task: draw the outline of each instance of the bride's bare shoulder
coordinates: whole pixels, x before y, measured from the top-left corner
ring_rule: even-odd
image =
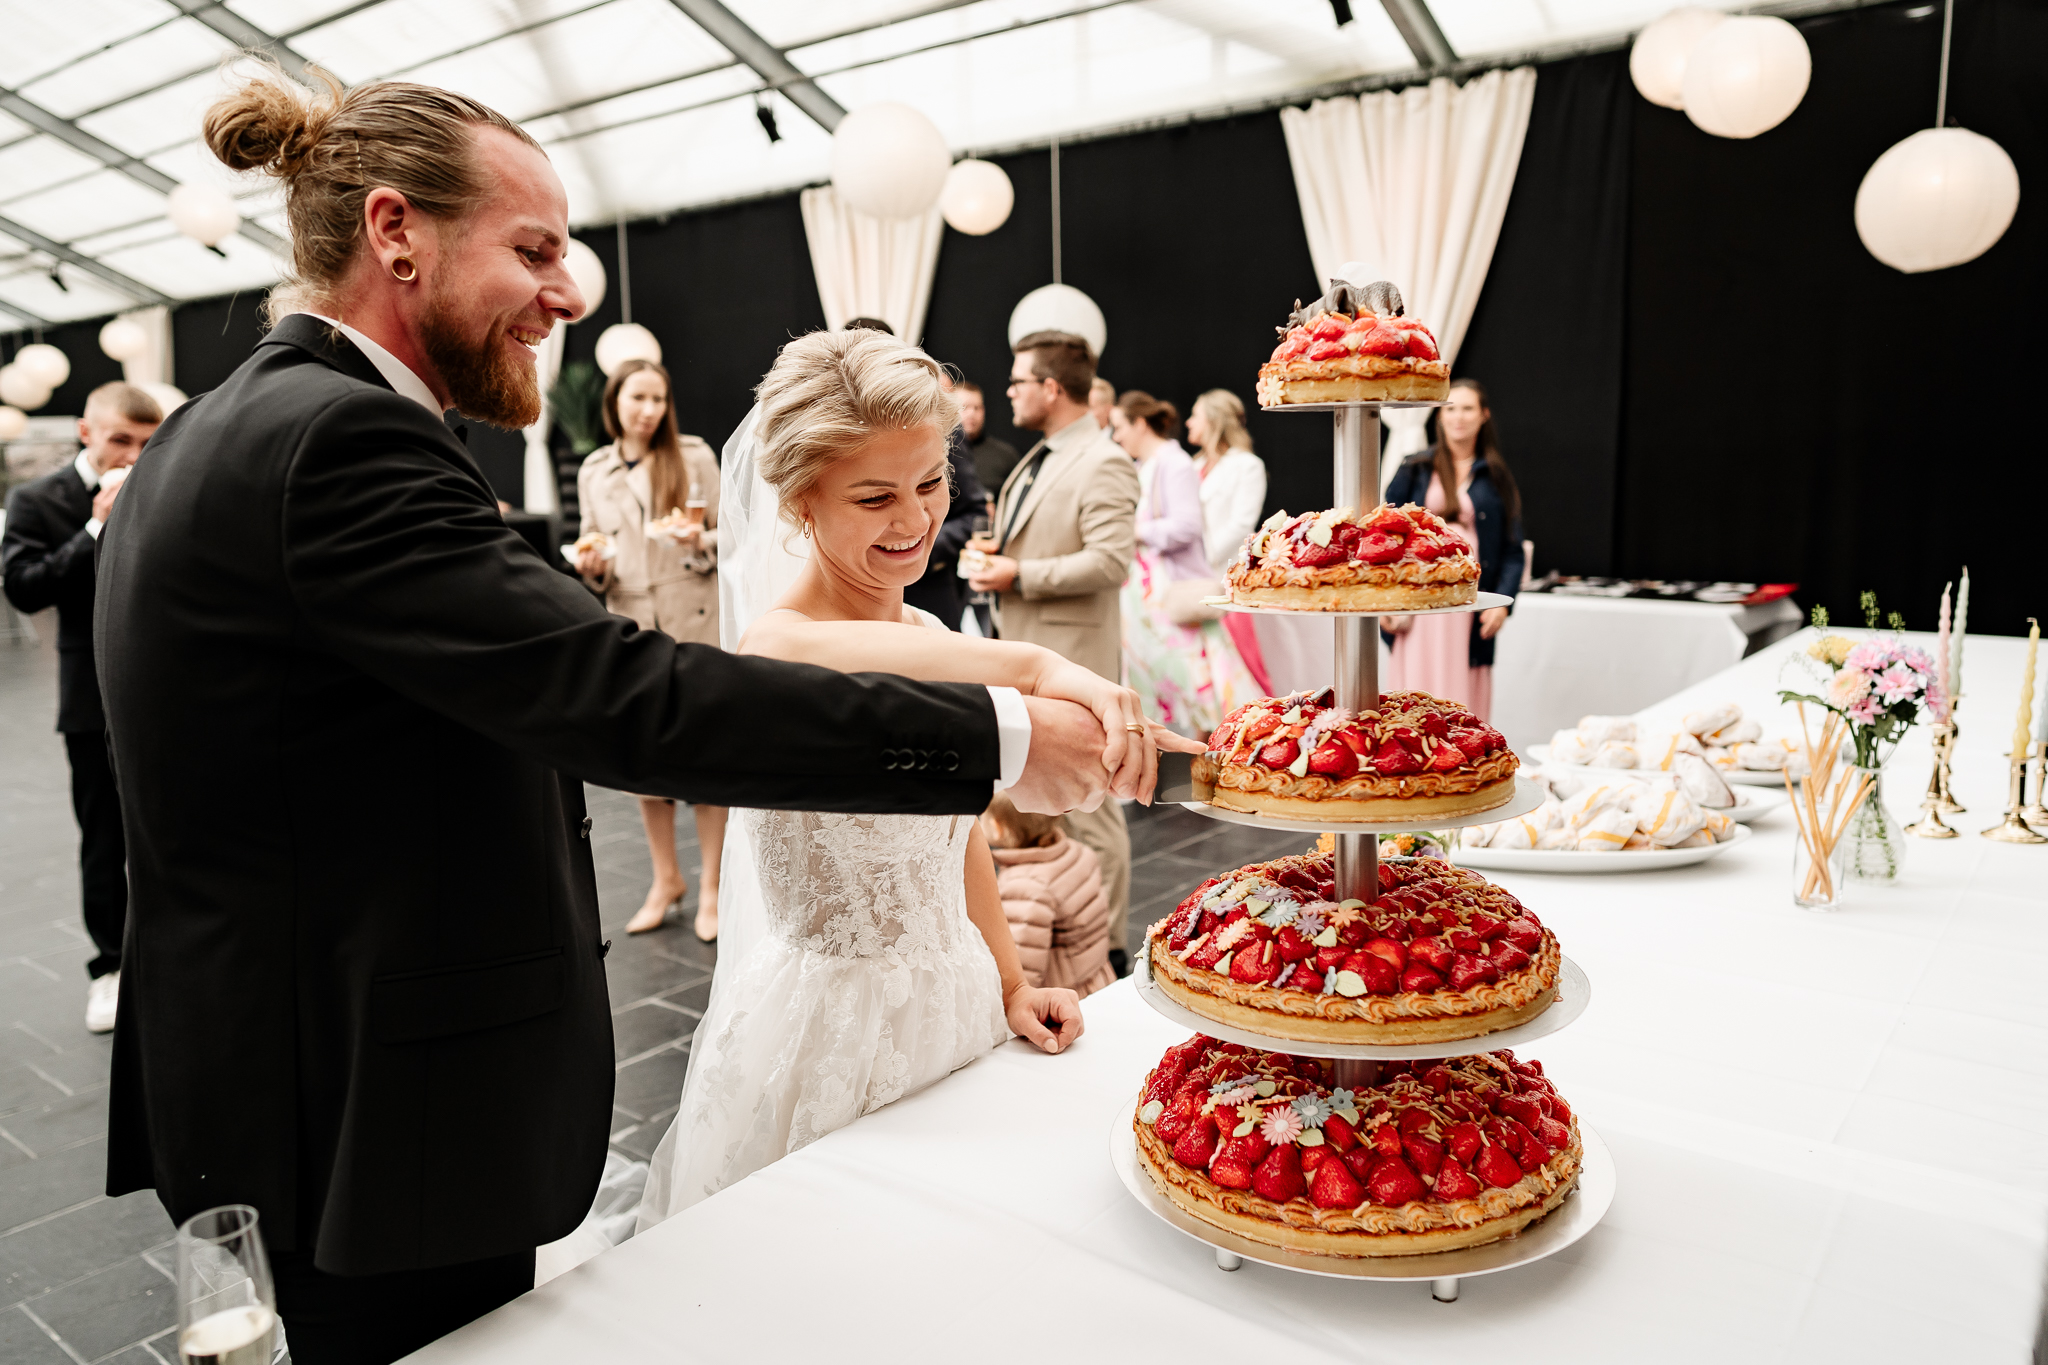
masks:
[[[735,652],[742,655],[775,656],[774,642],[785,637],[788,630],[815,623],[812,618],[790,607],[777,607],[762,614],[745,632],[738,643]]]

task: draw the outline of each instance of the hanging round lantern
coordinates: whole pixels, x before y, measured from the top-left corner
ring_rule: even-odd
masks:
[[[8,442],[19,438],[26,432],[29,420],[26,413],[16,407],[0,404],[0,442]]]
[[[223,190],[211,185],[187,182],[173,189],[168,198],[168,215],[178,231],[206,246],[213,247],[236,231],[242,220],[232,198]]]
[[[951,157],[942,134],[926,115],[903,103],[885,102],[862,107],[847,114],[833,133],[829,165],[833,188],[849,206],[860,212],[885,219],[915,218],[929,211],[938,201],[951,169]]]
[[[1883,153],[1864,176],[1854,204],[1855,225],[1865,246],[1878,260],[1902,272],[1916,273],[1947,268],[1976,258],[2000,240],[2016,212],[2021,188],[2013,160],[1997,142],[1958,127],[1920,130]]]
[[[27,411],[32,411],[45,405],[51,397],[51,389],[17,363],[0,366],[0,403]]]
[[[564,253],[564,265],[585,301],[585,310],[581,317],[587,318],[598,309],[606,296],[607,288],[607,275],[602,262],[593,249],[579,239],[572,238]]]
[[[1039,331],[1059,331],[1082,337],[1099,362],[1106,347],[1106,320],[1099,306],[1082,291],[1064,284],[1050,284],[1031,291],[1015,306],[1008,325],[1008,338],[1012,347],[1024,337]]]
[[[1709,134],[1731,138],[1752,138],[1778,125],[1797,108],[1807,89],[1811,73],[1811,56],[1802,34],[1786,20],[1769,16],[1735,16],[1725,19],[1697,38],[1686,62],[1683,83],[1683,109],[1694,124]]]
[[[595,360],[600,370],[608,377],[627,361],[639,359],[659,364],[663,353],[659,342],[647,328],[637,323],[620,323],[607,328],[599,337],[595,349]]]
[[[1014,203],[1014,189],[1007,174],[995,163],[967,158],[952,166],[946,177],[938,203],[945,221],[956,230],[969,235],[985,235],[1002,226],[1010,214]]]
[[[42,342],[21,347],[13,362],[49,390],[56,390],[70,377],[71,366],[67,356],[57,347]]]
[[[99,343],[103,353],[111,359],[123,362],[139,359],[150,350],[150,338],[147,330],[135,320],[125,317],[116,317],[102,328],[99,335]]]
[[[1631,48],[1629,66],[1632,80],[1639,92],[1651,102],[1670,109],[1684,109],[1683,82],[1690,55],[1698,40],[1728,17],[1720,11],[1691,5],[1671,11],[1648,26],[1637,36]]]
[[[147,382],[137,386],[156,401],[163,415],[167,417],[176,409],[188,401],[187,395],[176,386],[166,382]]]

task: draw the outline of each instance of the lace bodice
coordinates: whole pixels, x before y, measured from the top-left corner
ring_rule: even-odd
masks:
[[[837,957],[876,959],[922,967],[980,937],[964,911],[964,860],[972,819],[965,816],[853,815],[749,809],[742,815],[756,855],[768,932],[811,951]]]

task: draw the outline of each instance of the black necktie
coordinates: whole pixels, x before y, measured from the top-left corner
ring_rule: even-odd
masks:
[[[1044,462],[1051,452],[1049,445],[1042,441],[1026,456],[1023,472],[1015,483],[1014,496],[998,547],[998,554],[1005,549],[1017,523],[1019,516]]]

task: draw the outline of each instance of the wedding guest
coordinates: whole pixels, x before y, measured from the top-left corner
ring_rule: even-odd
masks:
[[[1134,464],[1089,413],[1088,402],[1095,379],[1095,360],[1084,339],[1069,334],[1040,331],[1016,342],[1008,391],[1015,426],[1044,433],[1009,476],[999,495],[991,539],[971,543],[986,553],[983,570],[969,579],[970,588],[998,593],[996,624],[1001,638],[1040,644],[1112,681],[1121,677],[1120,591],[1134,553],[1138,480]],[[1070,815],[1066,829],[1100,857],[1110,905],[1110,951],[1120,976],[1125,968],[1131,844],[1119,804],[1107,801],[1094,811]]]
[[[1138,465],[1141,490],[1135,530],[1137,545],[1129,577],[1122,586],[1121,613],[1126,683],[1144,699],[1148,715],[1190,737],[1207,736],[1233,707],[1260,695],[1220,622],[1220,612],[1202,606],[1201,598],[1219,590],[1204,553],[1200,479],[1188,454],[1174,437],[1179,418],[1173,406],[1141,391],[1126,391],[1112,410],[1112,436]]]
[[[1102,430],[1108,431],[1110,423],[1110,414],[1116,402],[1116,390],[1109,380],[1097,376],[1090,385],[1087,403],[1088,413]]]
[[[984,395],[980,385],[963,379],[956,384],[955,395],[961,411],[961,431],[974,462],[977,478],[989,500],[989,510],[992,517],[994,496],[1019,461],[1020,453],[1009,442],[989,435],[986,429],[986,411]]]
[[[95,547],[128,471],[163,418],[157,402],[139,387],[115,381],[95,388],[88,396],[78,428],[82,449],[72,463],[13,489],[7,500],[4,538],[0,538],[0,576],[7,599],[23,614],[57,607],[58,697],[57,729],[63,736],[71,773],[72,805],[81,836],[79,859],[84,923],[95,952],[85,965],[90,979],[84,1025],[95,1034],[115,1028],[128,896],[123,829],[113,770],[110,766],[92,636],[95,587]]]
[[[615,442],[592,451],[577,477],[581,537],[577,568],[614,613],[632,619],[642,630],[659,630],[678,641],[716,645],[719,639],[717,578],[719,469],[709,445],[697,436],[679,434],[668,370],[653,361],[634,359],[623,362],[608,379],[601,402],[602,423]],[[661,928],[689,891],[676,857],[674,800],[642,794],[637,797],[654,873],[646,900],[625,926],[634,935]],[[717,938],[719,863],[728,811],[723,806],[700,804],[692,807],[699,849],[699,905],[693,928],[700,941]],[[668,524],[679,512],[682,524]]]
[[[940,619],[950,629],[960,631],[969,598],[965,580],[959,575],[959,556],[973,532],[975,521],[987,519],[989,498],[978,477],[962,429],[956,426],[947,436],[950,485],[950,501],[945,518],[932,532],[928,567],[923,577],[905,589],[905,602]],[[942,386],[958,401],[961,392],[948,373]]]
[[[1020,812],[999,793],[979,821],[996,866],[997,888],[1026,980],[1037,986],[1072,989],[1083,998],[1117,979],[1107,954],[1109,912],[1098,860],[1091,848],[1065,835],[1057,818]]]
[[[1206,556],[1219,585],[1227,566],[1263,518],[1268,476],[1262,460],[1254,454],[1241,399],[1229,390],[1213,389],[1196,398],[1187,423],[1188,437],[1196,446],[1195,464],[1200,477]],[[1302,625],[1238,613],[1225,614],[1220,622],[1261,695],[1276,695],[1258,632],[1262,625]]]
[[[206,111],[204,142],[226,166],[279,181],[293,254],[268,306],[275,327],[231,376],[169,416],[126,485],[100,543],[94,645],[127,842],[130,897],[108,1104],[107,1194],[153,1189],[174,1222],[228,1202],[256,1207],[297,1365],[382,1365],[531,1289],[537,1245],[565,1237],[590,1211],[611,1132],[615,1056],[584,783],[746,808],[977,816],[1001,782],[1021,809],[1058,811],[1114,794],[1149,795],[1152,744],[1103,730],[1103,711],[1012,690],[744,658],[635,627],[543,560],[509,527],[445,412],[520,429],[542,411],[534,348],[586,307],[568,268],[567,196],[543,149],[507,117],[468,97],[412,83],[304,87],[267,62]],[[938,766],[900,761],[910,745],[944,756]]]
[[[1446,405],[1437,411],[1438,438],[1431,448],[1403,462],[1389,483],[1385,500],[1391,504],[1420,503],[1438,514],[1475,548],[1481,567],[1479,591],[1514,597],[1520,588],[1524,559],[1521,502],[1518,488],[1502,455],[1484,386],[1473,378],[1452,380]],[[1465,704],[1482,719],[1489,717],[1495,641],[1512,608],[1498,605],[1477,613],[1381,617],[1393,648],[1386,687],[1420,690]]]

